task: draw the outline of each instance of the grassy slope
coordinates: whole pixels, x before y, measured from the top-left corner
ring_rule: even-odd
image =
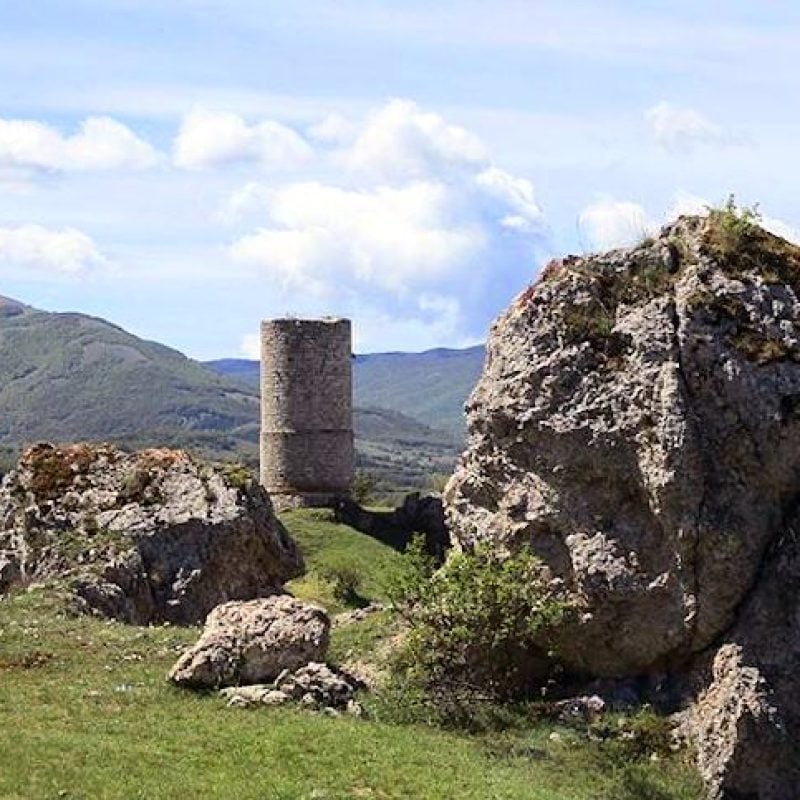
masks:
[[[414,417],[427,424],[463,437],[465,429],[463,409],[464,403],[480,376],[484,361],[484,346],[479,346],[461,350],[437,349],[419,353],[394,353],[363,355],[356,359],[354,379],[356,397],[361,405],[371,405],[396,410]]]
[[[0,600],[0,798],[226,798],[270,800],[342,800],[354,798],[429,798],[575,800],[668,800],[700,797],[693,776],[677,762],[641,765],[635,772],[600,761],[583,745],[571,744],[568,731],[560,743],[549,740],[550,728],[536,726],[512,736],[469,737],[425,727],[319,716],[290,709],[229,710],[216,695],[197,696],[172,688],[163,678],[179,650],[196,637],[197,630],[166,627],[138,628],[86,618],[68,618],[54,595],[37,589]],[[326,519],[323,513],[306,511],[288,514],[284,520],[303,548],[313,572],[322,562],[348,560],[365,571],[364,593],[370,598],[381,598],[381,577],[397,556],[382,546]],[[352,630],[337,629],[334,649],[354,640]],[[314,596],[313,583],[299,582],[294,588]],[[374,641],[374,618],[365,625],[366,641]]]

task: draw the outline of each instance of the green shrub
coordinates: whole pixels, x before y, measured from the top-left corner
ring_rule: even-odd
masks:
[[[363,579],[362,573],[356,565],[346,560],[335,560],[320,565],[317,571],[321,578],[331,585],[331,590],[335,601],[349,605],[360,605],[364,599],[360,593]]]
[[[244,490],[253,482],[254,478],[250,470],[243,464],[239,462],[220,462],[215,465],[217,469],[224,477],[230,486],[239,490]]]
[[[351,496],[354,501],[360,505],[366,505],[374,500],[375,493],[377,486],[377,481],[374,475],[364,470],[358,470],[355,474],[352,485],[351,492]]]
[[[732,257],[749,246],[758,232],[762,217],[756,204],[750,207],[738,207],[732,193],[721,207],[709,209],[710,233],[709,242],[718,253],[725,258]]]
[[[674,748],[673,724],[669,718],[654,711],[648,705],[632,716],[620,717],[607,716],[590,726],[589,734],[600,746],[600,752],[602,759],[621,767],[634,761],[648,759],[654,756],[668,758]]]
[[[398,665],[399,671],[434,695],[439,704],[459,703],[463,700],[509,701],[525,697],[537,685],[551,674],[557,661],[551,651],[551,632],[569,610],[569,604],[547,585],[542,562],[526,549],[511,557],[502,557],[484,544],[469,552],[454,552],[441,569],[433,573],[431,562],[423,554],[418,541],[409,551],[389,593],[395,609],[406,619],[410,629]]]
[[[451,476],[449,473],[434,472],[429,475],[428,482],[429,490],[437,494],[442,494]]]

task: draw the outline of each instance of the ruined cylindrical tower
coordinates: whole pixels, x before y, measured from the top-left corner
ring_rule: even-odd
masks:
[[[349,493],[353,477],[354,455],[352,409],[352,358],[351,325],[349,320],[325,318],[312,320],[280,319],[263,321],[261,328],[261,483],[269,492],[277,508],[326,505],[334,495]]]

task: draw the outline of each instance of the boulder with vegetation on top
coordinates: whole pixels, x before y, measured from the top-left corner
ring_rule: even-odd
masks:
[[[285,581],[302,573],[303,563],[299,551],[274,514],[268,495],[242,470],[232,465],[205,465],[181,451],[161,449],[127,454],[110,445],[81,444],[61,447],[42,444],[25,451],[16,469],[4,478],[0,492],[0,576],[9,576],[0,591],[19,581],[64,580],[73,589],[78,607],[135,624],[156,622],[197,623],[217,605],[230,600],[260,597],[280,592]]]
[[[602,678],[700,674],[701,690],[694,726],[702,767],[714,797],[799,798],[800,694],[793,690],[800,667],[800,621],[793,556],[800,491],[800,249],[758,227],[757,214],[729,205],[704,217],[684,217],[633,248],[552,262],[535,284],[518,296],[492,328],[484,373],[468,404],[469,443],[444,494],[450,529],[457,546],[467,550],[482,542],[502,554],[529,548],[542,559],[550,579],[560,583],[573,610],[547,638],[560,664],[573,674]],[[726,642],[736,650],[714,652]]]

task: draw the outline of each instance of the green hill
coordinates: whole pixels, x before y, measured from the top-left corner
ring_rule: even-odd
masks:
[[[437,429],[450,432],[460,441],[464,434],[463,405],[482,372],[485,348],[481,345],[465,349],[435,349],[419,353],[388,353],[360,355],[356,356],[354,368],[354,390],[356,405],[363,407],[378,407],[399,412]],[[206,363],[219,374],[237,378],[257,387],[259,379],[259,362],[236,359],[226,359]]]
[[[74,313],[48,313],[7,298],[0,298],[0,446],[7,465],[18,446],[38,440],[107,440],[134,447],[168,445],[189,448],[213,458],[240,459],[254,468],[258,461],[259,391],[252,382],[222,375],[168,347],[143,340],[102,319]],[[425,485],[431,473],[450,470],[459,449],[450,434],[432,429],[397,412],[381,408],[357,409],[354,421],[359,467],[377,475],[383,488],[409,489]]]

